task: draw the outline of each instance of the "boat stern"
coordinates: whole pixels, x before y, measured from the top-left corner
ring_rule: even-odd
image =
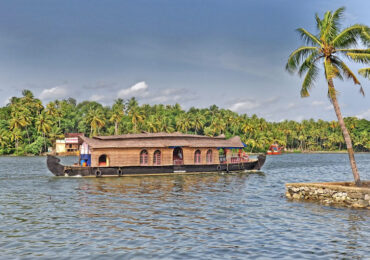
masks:
[[[266,159],[266,154],[259,154],[257,158],[258,160],[254,168],[252,169],[256,170],[260,170],[264,164]]]

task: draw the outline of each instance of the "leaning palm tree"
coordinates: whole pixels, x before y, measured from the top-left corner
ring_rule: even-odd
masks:
[[[361,185],[360,177],[358,171],[355,160],[350,135],[345,125],[337,99],[337,91],[334,86],[334,79],[338,79],[343,80],[343,78],[351,79],[355,85],[360,85],[360,91],[364,96],[364,92],[359,81],[356,76],[344,62],[341,58],[345,57],[355,62],[366,64],[370,62],[370,49],[366,49],[356,48],[359,40],[366,44],[368,40],[369,27],[361,24],[355,24],[340,31],[340,21],[344,11],[343,7],[333,12],[329,11],[325,13],[323,19],[320,19],[316,13],[316,22],[318,34],[313,34],[302,28],[296,29],[302,38],[310,46],[303,46],[293,51],[289,57],[285,68],[292,73],[298,70],[299,76],[305,75],[301,90],[301,96],[305,97],[309,96],[309,92],[313,86],[319,74],[319,63],[323,64],[325,78],[328,86],[328,97],[333,105],[347,148],[350,162],[355,182],[357,186]]]
[[[370,79],[370,68],[365,68],[361,69],[358,71],[360,75],[361,75],[366,78]]]

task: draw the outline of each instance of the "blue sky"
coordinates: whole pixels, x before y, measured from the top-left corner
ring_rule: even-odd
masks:
[[[0,104],[5,105],[9,97],[21,95],[21,89],[29,89],[45,102],[55,99],[72,97],[78,100],[95,100],[110,106],[116,97],[129,98],[135,95],[141,104],[148,103],[181,104],[182,108],[207,107],[213,104],[249,115],[256,114],[271,121],[278,121],[286,119],[300,120],[309,118],[335,120],[335,115],[326,95],[326,85],[322,78],[318,81],[309,98],[301,99],[299,93],[302,79],[287,73],[284,68],[288,55],[296,48],[303,44],[294,30],[301,26],[315,33],[314,16],[316,11],[321,17],[325,11],[346,6],[344,26],[360,23],[370,25],[370,0],[353,0],[349,6],[348,1],[316,0],[309,1],[278,0],[264,1],[242,0],[169,0],[145,1],[81,0],[77,1],[33,0],[6,0],[0,2]],[[335,83],[340,93],[339,100],[344,116],[355,116],[370,119],[370,81],[360,77],[367,96],[361,97],[357,88],[349,81]],[[361,67],[356,64],[350,64],[354,71]]]

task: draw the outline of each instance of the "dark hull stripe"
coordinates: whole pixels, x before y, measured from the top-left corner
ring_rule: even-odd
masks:
[[[265,161],[265,155],[259,155],[257,160],[241,163],[226,164],[190,165],[180,165],[158,166],[134,166],[112,167],[90,167],[68,166],[61,165],[59,158],[49,155],[47,159],[47,165],[49,170],[56,176],[82,176],[86,177],[93,176],[99,177],[110,176],[140,175],[167,174],[192,173],[203,172],[216,172],[250,170],[260,170]]]

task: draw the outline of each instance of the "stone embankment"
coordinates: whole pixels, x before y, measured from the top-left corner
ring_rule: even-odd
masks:
[[[370,181],[362,181],[362,187],[356,187],[353,182],[341,182],[319,183],[286,183],[286,196],[288,199],[295,200],[314,201],[319,202],[326,205],[334,205],[347,207],[354,208],[359,208],[370,209]]]

